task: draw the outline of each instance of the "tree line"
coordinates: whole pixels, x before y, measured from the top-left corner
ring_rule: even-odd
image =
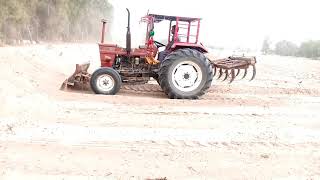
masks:
[[[267,38],[266,38],[263,43],[261,51],[265,54],[274,54],[284,56],[293,56],[310,58],[315,59],[319,59],[320,57],[320,40],[312,40],[303,42],[299,45],[296,44],[292,42],[285,40],[280,41],[275,44],[274,48],[271,48],[271,41]]]
[[[112,13],[113,9],[108,0],[0,0],[0,43],[11,44],[20,44],[24,39],[32,42],[49,41],[89,41],[93,40],[95,41],[99,38],[101,26],[100,19],[104,18],[108,19],[112,18]]]

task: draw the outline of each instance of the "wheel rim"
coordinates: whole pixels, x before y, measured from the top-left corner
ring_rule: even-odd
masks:
[[[100,75],[97,79],[97,82],[96,83],[98,88],[103,91],[106,92],[112,90],[115,84],[115,82],[112,76],[105,74],[104,75]]]
[[[181,91],[185,92],[189,92],[194,90],[198,88],[202,80],[202,73],[201,69],[199,65],[191,61],[184,61],[175,66],[174,70],[172,72],[172,81],[174,86]]]

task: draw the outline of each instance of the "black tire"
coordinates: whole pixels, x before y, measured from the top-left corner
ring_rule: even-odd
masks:
[[[154,79],[154,81],[155,79],[160,86],[159,76],[155,77],[153,77]]]
[[[163,90],[168,96],[169,98],[174,99],[197,99],[201,96],[205,94],[206,91],[210,88],[212,81],[212,68],[210,63],[208,59],[202,53],[198,51],[193,49],[186,48],[184,49],[179,49],[173,52],[166,57],[164,61],[162,61],[159,72],[159,79],[160,85]],[[195,85],[189,87],[183,86],[185,87],[180,87],[178,83],[174,78],[177,75],[173,75],[178,71],[177,67],[184,66],[186,65],[189,67],[193,67],[192,71],[196,72]],[[186,72],[187,76],[184,74],[182,77],[187,81],[191,77],[187,70]],[[192,76],[195,76],[193,73]]]
[[[114,95],[119,92],[122,83],[121,78],[121,77],[117,71],[111,68],[107,68],[109,67],[105,68],[100,68],[95,71],[92,75],[90,80],[90,84],[91,88],[96,94],[113,95]],[[104,79],[99,79],[104,77],[108,79],[106,80],[105,78],[103,82],[102,80]],[[105,86],[105,89],[103,89],[103,86]],[[110,86],[109,84],[110,82]]]

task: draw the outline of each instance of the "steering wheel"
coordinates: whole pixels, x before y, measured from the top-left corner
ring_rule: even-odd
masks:
[[[154,41],[154,43],[157,47],[158,48],[166,46],[166,45],[163,44],[157,41]]]

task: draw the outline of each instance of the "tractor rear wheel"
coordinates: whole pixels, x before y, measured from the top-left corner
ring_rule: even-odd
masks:
[[[187,48],[185,49],[179,49],[173,52],[166,57],[161,63],[159,74],[159,83],[164,92],[172,99],[197,99],[204,94],[206,90],[210,88],[212,80],[212,68],[207,58],[200,52],[196,50]]]
[[[97,94],[112,95],[116,94],[120,90],[122,81],[121,82],[121,77],[117,71],[111,68],[98,68],[92,75],[90,81],[90,85],[92,90]]]

